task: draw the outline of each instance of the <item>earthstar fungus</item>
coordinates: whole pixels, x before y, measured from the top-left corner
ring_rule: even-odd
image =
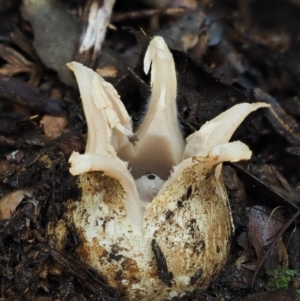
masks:
[[[124,295],[124,300],[159,300],[175,296],[197,287],[205,289],[226,263],[233,229],[231,213],[226,190],[220,174],[223,162],[227,161],[234,162],[251,158],[250,149],[240,141],[229,142],[234,131],[249,113],[261,107],[269,107],[264,103],[249,104],[245,103],[236,105],[205,124],[201,129],[184,140],[178,124],[176,102],[177,83],[174,61],[171,53],[161,37],[155,37],[149,44],[144,60],[144,72],[148,73],[151,65],[151,77],[152,93],[146,114],[136,133],[132,132],[130,118],[115,89],[95,72],[75,62],[68,65],[74,72],[78,82],[88,126],[88,136],[85,154],[73,153],[69,161],[71,165],[70,172],[74,175],[79,175],[78,182],[83,194],[78,202],[70,202],[65,218],[68,223],[73,226],[81,242],[78,251],[81,260],[103,275],[108,284],[120,290]],[[164,262],[163,269],[156,253],[162,254]]]

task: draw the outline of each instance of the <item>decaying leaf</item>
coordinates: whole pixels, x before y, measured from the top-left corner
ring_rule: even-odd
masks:
[[[249,220],[248,228],[250,240],[252,245],[253,245],[258,259],[262,259],[262,258],[270,245],[275,238],[278,231],[282,228],[284,220],[278,209],[272,210],[266,207],[260,206],[255,206],[247,209],[247,213]],[[266,263],[266,268],[268,269],[273,268],[281,264],[286,267],[288,266],[287,257],[287,252],[281,238],[271,252]]]
[[[32,196],[32,190],[28,190],[22,189],[21,190],[17,190],[13,192],[7,194],[0,199],[0,220],[9,218],[16,208],[24,198],[25,196],[30,197]]]
[[[3,65],[0,69],[0,74],[4,76],[10,76],[8,77],[21,73],[26,73],[30,74],[30,78],[29,83],[31,83],[37,85],[40,79],[40,67],[36,64],[32,62],[31,62],[27,59],[21,54],[12,48],[6,45],[2,44],[0,44],[0,57],[7,62],[7,63]]]
[[[68,12],[68,5],[62,1],[54,0],[50,1],[46,0],[23,0],[22,12],[24,19],[28,20],[33,28],[34,36],[34,40],[33,44],[39,57],[45,66],[58,72],[60,78],[65,84],[76,86],[73,76],[66,66],[68,62],[72,61],[81,33],[81,22]],[[126,67],[118,55],[108,47],[103,47],[101,58],[96,63],[96,68],[113,67],[117,66],[118,72],[118,76],[122,76],[126,71]]]
[[[48,115],[45,115],[41,120],[41,124],[43,127],[44,132],[46,137],[52,139],[54,139],[60,136],[62,132],[66,127],[68,121],[67,120],[65,117],[56,117]]]

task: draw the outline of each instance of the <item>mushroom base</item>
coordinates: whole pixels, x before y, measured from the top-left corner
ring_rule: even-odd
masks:
[[[195,164],[185,169],[180,178],[173,182],[167,190],[159,194],[147,207],[144,217],[143,229],[144,235],[134,229],[127,216],[124,201],[126,193],[118,181],[95,171],[79,175],[79,185],[82,190],[82,197],[78,202],[70,201],[65,218],[68,225],[73,227],[81,242],[77,250],[83,262],[99,272],[109,285],[121,291],[124,296],[124,300],[160,300],[164,298],[171,298],[196,288],[205,289],[226,263],[229,251],[232,228],[231,215],[226,190],[220,178],[216,178],[215,169],[204,172],[200,177],[194,172],[199,164]]]

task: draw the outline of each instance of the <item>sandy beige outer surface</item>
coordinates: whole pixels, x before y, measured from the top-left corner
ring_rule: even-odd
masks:
[[[128,218],[123,201],[125,192],[118,181],[104,175],[100,172],[89,172],[79,176],[79,184],[85,197],[78,202],[72,202],[67,217],[68,222],[74,225],[82,243],[78,250],[81,259],[100,273],[110,285],[122,291],[126,300],[159,300],[172,297],[195,288],[205,288],[226,263],[230,245],[229,241],[232,232],[231,215],[226,192],[222,182],[215,179],[215,169],[203,169],[199,174],[199,161],[186,168],[180,177],[175,181],[147,207],[144,219],[144,238],[134,231]],[[170,287],[158,277],[157,263],[150,244],[154,238],[165,256],[169,271],[173,274]]]
[[[79,186],[82,190],[81,200],[71,200],[65,216],[67,223],[80,238],[81,243],[77,250],[83,262],[94,269],[105,278],[108,284],[120,290],[124,296],[124,300],[159,300],[172,297],[197,288],[205,289],[225,264],[228,256],[232,226],[231,214],[227,194],[220,175],[222,162],[234,162],[251,158],[251,152],[247,146],[239,141],[229,142],[230,137],[247,114],[267,104],[239,104],[206,123],[200,130],[189,137],[186,144],[178,128],[176,102],[176,73],[173,58],[162,38],[156,36],[151,42],[145,56],[144,66],[147,73],[151,65],[151,82],[153,87],[148,111],[138,131],[133,135],[130,122],[130,118],[114,88],[91,70],[77,63],[73,63],[69,65],[74,71],[78,81],[88,126],[88,136],[85,154],[73,153],[69,160],[71,165],[70,172],[74,175],[79,175]],[[146,176],[146,188],[152,187],[147,179],[148,172],[165,180],[157,195],[146,205],[137,188],[140,176]],[[131,143],[136,136],[139,140],[135,144]],[[57,239],[65,236],[60,234]]]

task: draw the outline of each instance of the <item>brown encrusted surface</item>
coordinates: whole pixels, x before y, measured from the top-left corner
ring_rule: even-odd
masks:
[[[230,238],[232,233],[231,216],[229,208],[224,185],[221,181],[217,184],[223,192],[221,197],[216,191],[216,182],[214,170],[205,171],[199,176],[196,164],[184,170],[182,174],[178,180],[172,184],[170,188],[161,195],[153,200],[153,204],[146,212],[145,217],[146,227],[154,227],[151,225],[156,216],[166,216],[165,220],[160,222],[154,233],[154,237],[166,258],[170,272],[176,275],[184,275],[189,277],[188,283],[191,277],[195,278],[195,274],[202,270],[201,276],[197,281],[198,286],[205,288],[224,265],[226,262],[230,244]],[[181,272],[186,270],[186,274]]]
[[[144,227],[144,237],[138,236],[127,217],[124,202],[125,195],[122,187],[118,181],[107,176],[100,172],[93,171],[79,176],[79,185],[82,191],[81,198],[75,202],[69,201],[70,205],[65,214],[66,225],[79,237],[79,246],[77,252],[81,260],[99,272],[107,284],[119,290],[126,300],[138,300],[150,298],[156,300],[173,296],[185,290],[190,290],[197,286],[205,289],[226,263],[230,244],[230,239],[232,232],[231,215],[224,184],[215,178],[214,158],[206,159],[205,164],[200,157],[198,162],[185,169],[182,174],[171,186],[166,188],[160,196],[156,197],[146,209]],[[57,239],[65,235],[59,234]]]

